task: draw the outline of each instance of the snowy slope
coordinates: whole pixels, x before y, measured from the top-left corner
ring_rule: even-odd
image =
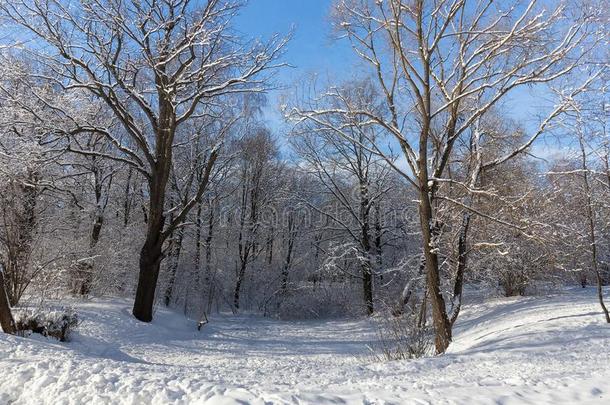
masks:
[[[478,404],[610,403],[610,328],[604,324],[592,290],[574,290],[556,296],[540,298],[501,299],[466,306],[457,327],[454,343],[445,356],[410,361],[373,363],[367,354],[367,345],[377,334],[369,321],[282,322],[251,316],[217,316],[198,333],[193,322],[169,311],[159,310],[152,325],[138,322],[129,315],[129,302],[124,300],[101,300],[76,304],[83,321],[72,343],[60,343],[42,338],[21,338],[0,334],[0,403],[31,404],[166,404],[266,404],[284,403],[338,404],[451,403]]]

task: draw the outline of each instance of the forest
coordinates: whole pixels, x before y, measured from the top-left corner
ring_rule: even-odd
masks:
[[[154,396],[172,384],[164,372],[186,378],[188,357],[214,352],[216,337],[233,332],[235,342],[223,341],[227,374],[256,372],[256,363],[230,363],[230,356],[248,356],[249,348],[236,349],[261,330],[292,341],[282,351],[300,350],[298,339],[323,341],[336,332],[336,359],[349,352],[350,360],[334,366],[335,385],[312,389],[297,370],[245,397],[219,392],[242,403],[331,403],[330,393],[348,403],[493,403],[492,396],[449,397],[442,389],[428,399],[393,387],[377,392],[368,383],[391,372],[417,379],[417,363],[443,374],[442,364],[455,356],[471,357],[467,343],[498,332],[505,316],[533,327],[529,316],[575,323],[532,331],[530,339],[557,332],[556,349],[570,352],[571,339],[582,341],[578,363],[556,359],[565,376],[578,375],[572,383],[545,380],[544,347],[538,352],[540,373],[523,384],[543,381],[549,396],[556,387],[610,374],[607,361],[609,312],[610,254],[609,12],[606,2],[594,0],[325,0],[325,30],[354,57],[337,78],[313,73],[291,83],[285,80],[299,27],[266,37],[251,36],[238,25],[240,14],[258,0],[0,0],[0,316],[2,353],[20,363],[0,366],[0,403],[194,403],[218,403],[198,390],[182,387],[183,395]],[[151,397],[131,379],[129,396],[117,384],[79,393],[76,386],[38,380],[64,366],[40,364],[73,349],[93,364],[99,359],[159,365],[172,363],[170,349],[160,349],[154,360],[135,349],[140,334],[149,336],[154,347],[192,340],[191,354],[147,382]],[[590,396],[537,397],[524,390],[531,403],[603,403],[604,386],[591,383]],[[338,392],[346,368],[368,382]],[[198,379],[233,387],[234,380],[201,374]],[[527,350],[521,347],[514,364],[515,373],[524,366]],[[288,400],[281,395],[294,391],[320,394]],[[305,350],[294,362],[322,361]],[[480,384],[486,374],[499,379],[498,370],[471,375]],[[391,368],[356,373],[354,366]],[[36,378],[19,372],[33,362]],[[511,352],[493,341],[485,350]],[[474,372],[464,365],[444,375]],[[311,374],[322,372],[324,363],[311,363]],[[101,376],[121,365],[105,363]],[[369,401],[348,396],[366,390]],[[248,389],[247,376],[235,380]],[[50,339],[64,349],[51,349]]]

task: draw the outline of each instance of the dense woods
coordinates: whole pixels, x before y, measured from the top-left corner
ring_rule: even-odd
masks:
[[[336,37],[348,42],[360,62],[341,78],[304,80],[297,85],[278,82],[278,71],[289,68],[284,53],[291,43],[287,32],[267,39],[246,38],[233,23],[242,2],[225,0],[118,1],[0,0],[0,24],[8,28],[0,40],[0,322],[5,333],[16,332],[10,309],[24,300],[110,295],[134,298],[133,315],[140,321],[151,322],[155,306],[169,306],[196,320],[218,311],[253,312],[284,319],[357,316],[412,317],[410,328],[433,330],[436,353],[444,353],[452,341],[452,328],[468,295],[526,295],[570,285],[597,286],[599,304],[610,324],[602,286],[610,282],[610,140],[608,130],[608,15],[601,2],[335,0],[330,18]],[[281,112],[285,122],[271,124],[264,114],[270,109]],[[512,112],[518,103],[523,111],[519,120]]]

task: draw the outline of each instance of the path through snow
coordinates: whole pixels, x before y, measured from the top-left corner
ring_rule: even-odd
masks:
[[[538,298],[499,299],[465,307],[457,326],[454,342],[445,356],[408,361],[373,363],[367,353],[369,343],[375,339],[375,329],[370,321],[281,322],[253,316],[217,316],[198,333],[194,323],[171,311],[159,310],[152,324],[141,324],[128,314],[129,302],[124,300],[99,300],[75,304],[83,321],[72,343],[60,343],[42,338],[20,338],[0,334],[0,403],[31,404],[167,404],[302,404],[361,404],[446,403],[481,404],[610,403],[610,327],[604,324],[591,290],[571,290],[557,296]]]

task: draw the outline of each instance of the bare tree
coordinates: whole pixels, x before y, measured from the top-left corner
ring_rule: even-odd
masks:
[[[68,166],[73,169],[73,173],[68,173],[64,176],[73,178],[75,186],[83,189],[93,198],[87,202],[92,208],[92,218],[86,257],[78,260],[75,266],[76,270],[74,285],[74,293],[85,296],[90,293],[96,276],[95,261],[96,254],[95,249],[100,239],[105,220],[106,211],[110,199],[110,195],[116,173],[121,169],[123,165],[114,165],[112,160],[101,157],[96,154],[84,155],[67,154],[68,158],[57,163],[63,166]],[[78,137],[74,137],[73,142],[81,149],[96,151],[103,154],[112,154],[113,146],[108,142],[107,138],[98,133],[86,133]],[[101,116],[98,121],[102,120]]]
[[[362,279],[363,297],[367,314],[371,315],[374,311],[373,294],[376,261],[375,256],[380,257],[381,241],[381,223],[375,224],[373,208],[376,204],[380,204],[391,188],[388,183],[390,166],[371,149],[377,141],[376,128],[363,124],[358,120],[362,117],[353,117],[348,121],[343,121],[346,117],[340,114],[328,119],[334,119],[333,125],[350,135],[344,138],[336,132],[314,122],[303,122],[294,128],[291,142],[297,154],[303,161],[303,171],[313,174],[334,203],[323,209],[311,205],[330,221],[330,228],[345,234],[356,244],[356,259],[360,265],[360,274],[358,278]],[[345,94],[353,104],[364,103],[369,105],[374,97],[374,91],[368,82],[357,82],[346,88]],[[375,230],[376,225],[380,228]]]
[[[253,134],[249,134],[237,142],[241,152],[237,169],[240,183],[238,217],[238,259],[235,265],[235,283],[233,293],[233,310],[238,311],[240,307],[240,298],[248,267],[263,251],[264,247],[259,241],[263,220],[262,216],[264,209],[268,206],[271,194],[272,176],[276,176],[274,163],[274,157],[277,153],[275,142],[268,131],[264,128],[246,128],[246,132],[252,130]]]
[[[190,120],[203,115],[215,114],[220,117],[221,100],[231,94],[264,90],[262,72],[279,65],[274,63],[286,40],[274,38],[270,43],[246,45],[230,32],[230,22],[242,4],[233,1],[211,0],[204,2],[177,0],[147,3],[138,1],[98,0],[77,4],[56,0],[46,2],[11,0],[2,3],[1,8],[5,15],[56,51],[56,54],[42,54],[39,48],[34,49],[49,71],[47,78],[66,91],[86,90],[107,104],[124,128],[126,138],[121,138],[107,128],[73,117],[73,129],[67,134],[72,135],[84,132],[94,132],[104,135],[121,154],[117,158],[92,150],[71,149],[82,154],[102,156],[125,163],[143,175],[148,183],[148,206],[146,239],[140,254],[140,271],[133,312],[138,320],[151,322],[156,287],[165,240],[184,222],[187,215],[204,194],[218,154],[220,143],[212,146],[204,163],[205,173],[190,200],[169,210],[175,213],[171,222],[167,223],[166,190],[171,172],[176,133]],[[219,142],[225,129],[215,136]],[[65,113],[61,106],[57,106],[58,111]]]
[[[382,108],[377,104],[367,107],[353,105],[338,88],[332,88],[324,95],[335,100],[333,108],[292,111],[294,117],[314,121],[340,133],[347,138],[351,136],[328,120],[329,115],[343,114],[347,117],[360,116],[363,122],[380,127],[394,139],[406,162],[407,171],[394,166],[419,193],[419,214],[429,298],[431,303],[437,353],[443,353],[451,342],[452,328],[443,297],[439,269],[439,236],[443,225],[438,214],[442,204],[438,196],[439,186],[454,153],[454,145],[477,120],[513,90],[523,86],[548,83],[570,73],[579,65],[581,56],[589,48],[587,23],[591,18],[591,9],[583,7],[581,15],[567,17],[567,6],[563,3],[553,5],[516,1],[507,4],[503,2],[448,0],[429,2],[421,0],[407,1],[340,0],[335,3],[334,15],[338,31],[350,40],[356,54],[369,64],[382,98]],[[508,153],[497,158],[493,163],[499,165],[528,149],[540,134],[538,130]],[[385,157],[382,146],[378,144],[371,149]]]
[[[28,111],[23,110],[20,99],[32,98],[32,83],[26,82],[32,65],[26,62],[3,56],[2,62],[10,61],[12,65],[4,65],[0,85],[0,180],[0,262],[3,266],[5,287],[11,305],[16,305],[27,288],[40,270],[40,267],[34,265],[32,258],[41,226],[40,205],[43,192],[53,186],[53,181],[48,174],[48,167],[54,162],[56,155],[44,141],[39,130],[27,120]],[[33,102],[26,107],[35,114],[45,116],[45,104]]]
[[[581,185],[580,195],[582,199],[584,218],[586,225],[586,250],[590,258],[590,266],[596,279],[598,300],[606,321],[610,324],[610,315],[604,300],[602,287],[603,283],[602,274],[600,267],[599,224],[599,208],[595,198],[595,189],[600,187],[600,185],[593,185],[596,181],[601,184],[602,190],[608,189],[610,185],[607,171],[604,173],[603,168],[607,168],[607,156],[604,152],[607,139],[605,118],[599,119],[600,115],[605,117],[607,107],[603,104],[607,95],[605,86],[602,86],[601,91],[593,92],[580,98],[568,97],[566,101],[570,106],[570,111],[568,115],[562,122],[564,128],[578,140],[578,165],[572,170],[554,171],[550,173],[554,176],[563,176],[576,177]],[[595,170],[595,165],[590,160],[596,160],[603,171]],[[601,95],[602,107],[598,109],[598,103],[595,99]]]

